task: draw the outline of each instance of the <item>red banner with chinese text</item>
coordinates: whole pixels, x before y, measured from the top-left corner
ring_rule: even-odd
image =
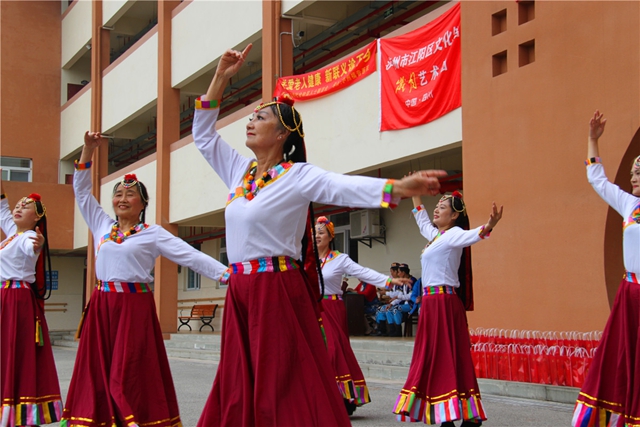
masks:
[[[376,71],[376,64],[377,42],[375,41],[351,55],[334,64],[309,73],[286,77],[282,77],[277,80],[274,96],[279,96],[285,94],[297,101],[303,101],[318,98],[342,90]]]
[[[430,122],[461,106],[461,72],[460,7],[458,3],[438,18],[422,27],[409,33],[393,38],[380,40],[381,70],[381,131],[409,128]]]

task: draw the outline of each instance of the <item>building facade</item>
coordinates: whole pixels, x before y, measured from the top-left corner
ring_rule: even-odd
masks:
[[[610,118],[601,149],[609,177],[626,190],[632,156],[640,154],[640,2],[465,1],[461,3],[462,59],[462,107],[428,124],[399,131],[379,132],[378,72],[331,96],[296,104],[303,117],[309,161],[333,172],[398,178],[415,169],[444,168],[460,180],[473,227],[486,222],[492,200],[505,206],[505,216],[489,240],[472,248],[477,309],[469,315],[470,327],[566,331],[602,330],[622,274],[620,218],[590,189],[583,166],[589,117],[597,107]],[[100,130],[114,138],[98,152],[93,170],[95,194],[109,213],[112,187],[126,173],[136,173],[152,195],[146,222],[160,224],[211,256],[225,260],[224,207],[228,191],[194,146],[190,132],[195,98],[205,92],[222,52],[254,43],[252,52],[225,95],[218,128],[223,137],[244,155],[251,155],[244,143],[246,121],[258,103],[271,98],[277,77],[308,72],[337,61],[377,38],[404,34],[437,18],[455,3],[420,1],[99,1],[0,1],[2,122],[0,131],[4,186],[11,203],[34,190],[42,194],[50,216],[50,239],[58,281],[46,310],[51,329],[74,329],[93,286],[93,250],[87,227],[74,204],[71,186],[74,160],[79,157],[85,130]],[[391,262],[407,262],[416,278],[421,275],[419,257],[425,242],[411,216],[412,200],[403,200],[396,210],[379,212],[386,233],[375,238],[350,239],[352,212],[341,207],[316,206],[316,212],[335,216],[340,247],[366,266],[385,273]],[[162,328],[166,333],[176,331],[178,310],[198,300],[224,298],[226,288],[161,258],[155,268],[155,295]],[[439,198],[423,198],[428,210]]]

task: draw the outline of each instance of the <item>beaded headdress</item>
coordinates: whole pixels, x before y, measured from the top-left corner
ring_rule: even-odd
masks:
[[[304,139],[304,134],[302,128],[302,120],[300,115],[293,106],[294,101],[288,94],[284,94],[279,97],[275,97],[273,101],[266,103],[262,103],[255,108],[254,112],[257,112],[267,107],[275,105],[278,113],[278,117],[281,123],[285,129],[292,133],[297,132],[300,137]],[[284,120],[280,107],[281,104],[285,104],[291,107],[294,124],[294,127],[287,125]],[[296,112],[300,121],[298,122],[296,118]]]
[[[390,269],[395,270],[399,269],[400,263],[396,262],[392,262],[391,265]]]
[[[640,170],[640,156],[638,156],[634,161],[632,168],[632,171]]]
[[[145,192],[142,191],[142,183],[138,181],[136,174],[126,174],[120,183],[116,184],[113,192],[117,191],[118,184],[123,186],[125,188],[131,188],[136,186],[138,187],[138,191],[141,197],[141,199],[146,206],[148,202],[148,197],[145,197]]]
[[[30,204],[34,202],[36,215],[38,218],[42,218],[46,213],[46,207],[42,204],[41,200],[41,196],[37,193],[30,193],[27,197],[23,197],[19,202],[23,208]]]
[[[457,191],[455,191],[450,195],[445,195],[441,197],[440,202],[447,201],[445,200],[451,199],[459,199],[460,203],[462,204],[462,208],[458,210],[452,200],[451,204],[452,208],[455,212],[462,213],[466,211],[466,206],[462,197],[461,193]]]
[[[330,221],[324,216],[321,216],[317,218],[316,225],[318,227],[325,227],[331,238],[334,238],[334,224]]]

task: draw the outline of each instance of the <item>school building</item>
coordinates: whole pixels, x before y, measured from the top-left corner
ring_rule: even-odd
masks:
[[[379,132],[379,72],[330,96],[295,104],[303,116],[309,162],[338,173],[400,178],[413,169],[447,169],[463,192],[473,227],[487,221],[492,201],[504,205],[504,217],[489,239],[472,247],[476,304],[468,319],[472,327],[559,331],[602,331],[623,272],[621,252],[621,218],[600,199],[587,182],[584,167],[589,117],[599,108],[609,118],[600,153],[609,178],[628,192],[631,160],[640,153],[640,2],[634,1],[462,1],[461,16],[462,106],[427,124],[402,130]],[[30,192],[41,193],[49,219],[49,242],[53,251],[54,289],[46,307],[50,329],[75,329],[94,284],[93,245],[88,229],[74,202],[72,187],[73,161],[79,158],[85,130],[99,130],[114,137],[95,155],[93,171],[94,192],[107,213],[112,214],[111,189],[127,173],[135,173],[151,192],[146,222],[161,225],[204,252],[226,262],[224,209],[228,190],[194,146],[191,131],[195,98],[206,91],[220,56],[227,49],[254,45],[245,65],[227,88],[218,125],[221,135],[245,156],[245,123],[257,104],[272,97],[277,77],[311,72],[337,61],[378,38],[397,37],[433,21],[456,3],[432,1],[319,1],[279,0],[213,1],[65,0],[61,1],[0,1],[1,147],[3,184],[11,205]],[[397,209],[362,212],[334,206],[316,206],[316,214],[330,215],[336,224],[338,250],[349,252],[360,264],[385,273],[393,261],[409,263],[413,276],[421,276],[419,257],[425,243],[411,215],[412,200],[403,200]],[[162,328],[167,333],[176,331],[178,309],[206,299],[222,302],[226,287],[160,257],[155,266],[155,296]],[[439,197],[425,197],[424,204],[431,211]],[[362,233],[362,222],[374,226],[374,232]],[[221,311],[213,324],[219,331]]]

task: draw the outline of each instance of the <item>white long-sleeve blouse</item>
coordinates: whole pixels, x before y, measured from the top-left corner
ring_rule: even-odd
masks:
[[[75,171],[73,184],[76,200],[80,210],[93,235],[96,258],[96,276],[98,280],[110,282],[123,282],[150,283],[154,281],[151,272],[155,265],[156,258],[161,255],[180,265],[186,266],[198,273],[214,280],[219,280],[225,271],[227,267],[213,258],[197,250],[181,239],[173,235],[158,225],[151,225],[147,228],[126,238],[123,242],[119,244],[107,239],[101,245],[101,240],[111,232],[113,225],[116,221],[107,215],[91,193],[91,173],[89,169]]]
[[[19,234],[16,233],[17,229],[12,217],[11,211],[9,208],[7,199],[0,200],[0,225],[7,238],[1,243],[2,249],[0,249],[0,281],[14,280],[17,281],[25,281],[32,284],[35,280],[35,268],[40,252],[35,252],[33,245],[34,241],[30,237],[36,237],[36,233],[30,230]]]

